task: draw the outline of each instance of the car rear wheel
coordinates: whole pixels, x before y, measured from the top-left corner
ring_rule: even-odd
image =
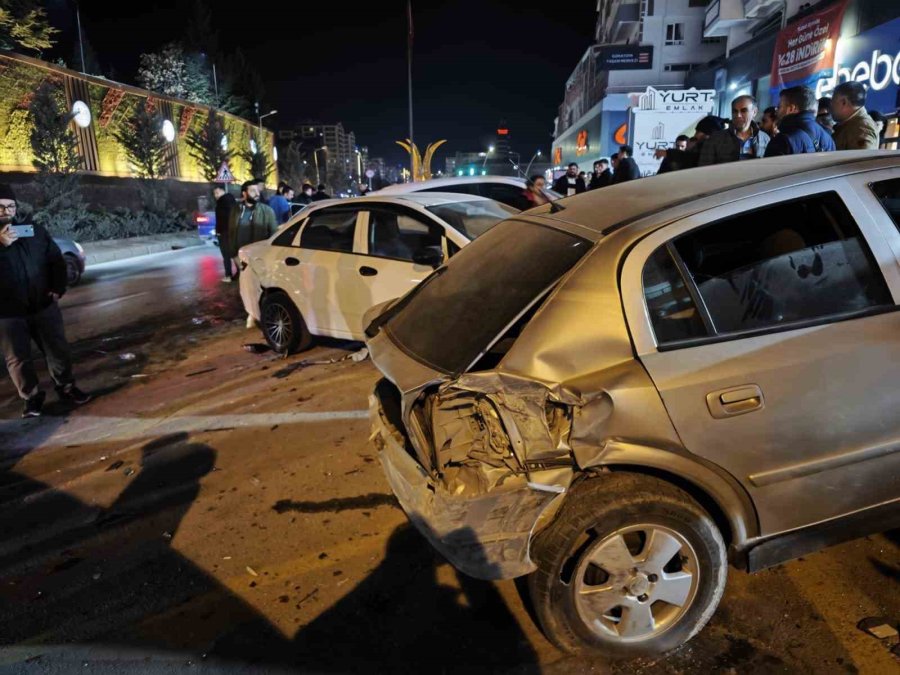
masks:
[[[727,575],[726,546],[712,518],[691,496],[671,484],[657,478],[627,473],[610,473],[586,480],[573,487],[555,520],[536,537],[531,550],[539,569],[529,577],[529,589],[536,614],[546,634],[558,647],[573,653],[596,653],[615,658],[633,658],[659,654],[678,647],[699,632],[713,614],[724,590]]]
[[[299,311],[287,295],[279,292],[266,295],[263,299],[261,305],[261,327],[266,341],[273,350],[280,353],[290,353],[307,349],[311,346],[313,339]]]
[[[78,261],[73,254],[65,254],[64,257],[66,265],[67,277],[67,286],[75,286],[80,282],[81,276],[81,269]]]

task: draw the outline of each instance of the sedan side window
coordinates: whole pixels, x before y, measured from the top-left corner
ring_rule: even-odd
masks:
[[[900,179],[892,179],[873,183],[870,187],[897,227],[900,229]]]
[[[501,183],[490,183],[482,186],[484,189],[482,194],[489,198],[520,210],[527,210],[533,206],[526,196],[523,188],[513,185]]]
[[[372,209],[369,215],[369,254],[374,256],[409,261],[413,261],[416,253],[428,247],[441,247],[442,229],[437,225],[423,221],[409,214],[385,209]]]
[[[313,213],[310,217],[306,226],[301,234],[300,247],[309,249],[352,253],[355,228],[358,212],[354,210],[342,209],[328,209]]]
[[[828,192],[778,204],[723,220],[681,237],[673,243],[698,290],[713,330],[718,334],[782,327],[792,323],[830,318],[878,307],[893,307],[893,301],[882,275],[858,227],[847,208],[835,192]]]
[[[305,220],[301,219],[298,222],[286,229],[273,240],[272,245],[275,246],[291,247],[296,237],[297,232]]]
[[[706,337],[708,334],[689,290],[671,255],[667,246],[661,246],[648,260],[643,271],[643,291],[649,314],[658,343],[662,344],[694,338]]]

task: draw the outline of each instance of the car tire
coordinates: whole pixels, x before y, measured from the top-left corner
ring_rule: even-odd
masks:
[[[260,310],[261,318],[260,323],[262,331],[267,343],[275,352],[287,354],[308,349],[312,345],[313,339],[299,311],[287,295],[280,292],[266,294],[262,300]]]
[[[79,262],[74,255],[66,254],[64,256],[66,266],[67,278],[67,286],[71,287],[76,285],[80,282],[82,273]]]
[[[528,577],[529,592],[536,616],[546,635],[561,649],[576,654],[596,654],[621,659],[658,655],[680,646],[700,631],[714,613],[724,591],[727,575],[726,547],[714,520],[688,493],[663,480],[638,474],[613,472],[588,478],[573,486],[555,519],[536,536],[530,552],[539,569]]]

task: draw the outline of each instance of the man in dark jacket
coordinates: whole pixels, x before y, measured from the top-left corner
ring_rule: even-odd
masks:
[[[778,109],[778,134],[769,142],[765,155],[766,157],[832,151],[836,149],[833,139],[823,127],[816,122],[818,102],[812,89],[802,86],[796,86],[781,91]]]
[[[578,173],[578,164],[573,162],[568,165],[566,173],[560,176],[554,183],[553,190],[564,196],[570,196],[582,193],[586,191],[586,187],[583,179],[579,178]]]
[[[92,397],[76,388],[72,370],[70,349],[66,339],[62,316],[56,301],[66,292],[66,265],[60,250],[47,231],[39,225],[33,225],[33,236],[20,236],[12,225],[18,208],[14,193],[8,185],[0,185],[0,349],[4,356],[7,368],[21,398],[25,401],[23,417],[38,417],[41,413],[45,397],[40,385],[32,359],[31,348],[32,338],[44,353],[59,399],[76,404],[87,403]]]
[[[723,130],[723,119],[716,116],[709,115],[698,122],[695,128],[695,134],[688,144],[686,149],[673,148],[656,151],[655,156],[663,160],[657,173],[659,174],[697,167],[700,155],[705,144],[712,135]]]
[[[732,116],[730,128],[713,133],[704,144],[699,155],[698,166],[707,166],[763,157],[770,138],[766,132],[760,129],[754,120],[758,111],[756,100],[752,96],[744,95],[736,98],[732,103]]]
[[[228,239],[228,230],[231,212],[236,205],[236,201],[223,184],[216,184],[213,189],[215,200],[216,233],[220,250],[223,260],[225,274],[222,281],[229,283],[233,281],[233,266]]]
[[[609,160],[602,159],[593,163],[593,171],[587,189],[590,190],[608,186],[612,180],[612,173],[609,167]]]
[[[868,113],[865,107],[867,93],[864,85],[856,81],[850,81],[839,84],[834,90],[831,106],[837,124],[834,129],[833,139],[838,150],[853,150],[864,149],[877,150],[880,145],[879,131],[874,120]]]
[[[323,184],[319,184],[316,192],[311,198],[312,201],[320,201],[324,200],[331,199],[331,197],[326,191],[326,186]]]
[[[641,178],[641,173],[639,168],[632,156],[633,152],[633,148],[629,145],[623,145],[619,147],[618,157],[618,161],[612,181],[613,185]]]

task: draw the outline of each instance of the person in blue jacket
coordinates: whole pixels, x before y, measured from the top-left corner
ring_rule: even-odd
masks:
[[[804,86],[798,86],[781,90],[778,111],[778,134],[769,142],[764,157],[831,151],[835,151],[836,147],[831,135],[816,120],[818,101],[813,90]]]

